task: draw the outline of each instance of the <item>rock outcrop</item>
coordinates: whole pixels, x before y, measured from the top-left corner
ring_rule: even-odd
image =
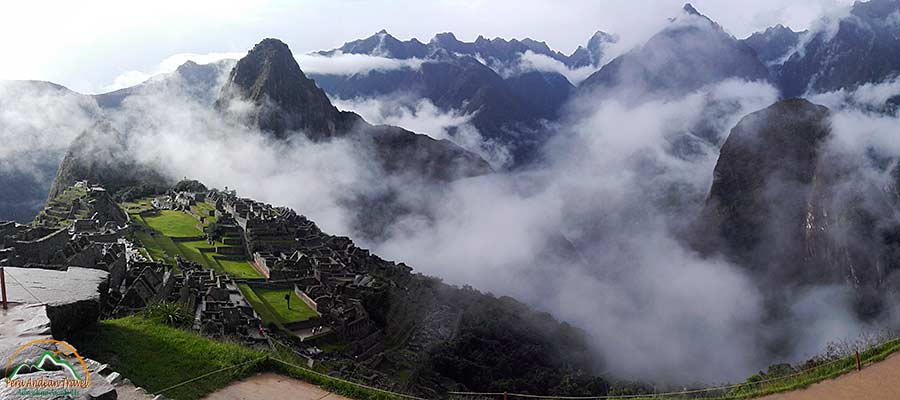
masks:
[[[490,166],[481,158],[446,140],[437,140],[396,127],[370,125],[355,113],[337,110],[319,87],[304,75],[286,44],[276,39],[264,39],[236,64],[216,103],[217,108],[228,114],[233,115],[279,139],[285,139],[295,134],[302,134],[314,142],[338,138],[346,138],[357,144],[362,151],[371,153],[387,173],[417,174],[429,180],[450,180],[460,177],[480,175],[491,171]],[[234,111],[244,101],[253,105],[249,111]]]
[[[831,134],[828,109],[801,99],[788,99],[744,117],[731,132],[721,150],[712,185],[699,225],[697,247],[707,253],[721,252],[748,269],[763,282],[762,286],[777,293],[807,284],[845,283],[857,290],[859,311],[866,316],[878,313],[880,305],[880,289],[895,266],[888,255],[892,252],[893,212],[884,190],[865,174],[866,162],[845,155],[827,144]]]

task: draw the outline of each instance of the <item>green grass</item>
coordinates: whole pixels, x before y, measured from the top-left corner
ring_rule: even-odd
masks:
[[[273,323],[280,328],[284,329],[279,319],[273,311],[259,297],[253,289],[246,284],[238,284],[238,287],[250,303],[259,316],[262,321],[263,325],[267,326],[271,323]]]
[[[306,368],[304,360],[291,352],[279,347],[277,351],[269,353],[252,349],[238,344],[217,341],[138,316],[132,316],[119,319],[102,321],[94,329],[82,332],[69,340],[79,351],[81,355],[109,364],[111,368],[152,393],[162,392],[168,398],[183,400],[199,399],[236,381],[258,372],[271,371],[312,383],[341,395],[360,400],[398,400],[402,398],[376,390],[361,387]],[[206,374],[210,375],[170,390],[164,390],[174,386],[199,377]],[[215,370],[238,366],[219,372]]]
[[[181,255],[176,244],[169,238],[161,234],[151,235],[139,230],[135,232],[135,237],[154,260],[161,261],[170,264],[174,264],[174,257],[177,255]]]
[[[205,241],[192,241],[190,242],[177,242],[175,243],[180,253],[187,259],[203,266],[209,269],[213,269],[221,272],[219,265],[214,262],[210,257],[210,255],[215,253],[205,253],[200,251],[200,249],[210,248],[214,248],[216,244],[209,244]]]
[[[159,215],[150,216],[146,216],[142,218],[149,226],[167,236],[172,237],[189,237],[202,236],[203,232],[197,228],[199,221],[189,214],[181,211],[167,210],[160,210]]]
[[[287,289],[257,289],[256,292],[259,297],[274,313],[282,323],[287,323],[303,321],[318,316],[318,314],[302,301],[293,290]],[[289,310],[284,296],[289,293],[291,297],[290,303],[291,307]]]
[[[229,260],[221,258],[213,257],[214,259],[226,273],[237,278],[263,278],[263,275],[252,266],[249,261],[243,260],[237,261],[233,260]]]
[[[139,317],[133,316],[120,319],[100,322],[95,331],[87,332],[71,341],[83,355],[110,364],[113,370],[119,372],[137,385],[153,393],[193,378],[222,368],[236,365],[263,357],[264,353],[235,344],[219,342]],[[190,400],[197,399],[249,374],[263,366],[264,362],[252,363],[245,366],[215,374],[163,393],[168,398]]]
[[[852,371],[856,369],[855,354],[822,366],[799,373],[790,374],[783,377],[768,378],[755,375],[748,380],[746,386],[741,386],[730,391],[723,399],[760,397],[771,394],[801,389],[815,383],[834,378]],[[900,350],[900,340],[895,339],[869,349],[859,354],[863,366],[883,360],[888,356]]]

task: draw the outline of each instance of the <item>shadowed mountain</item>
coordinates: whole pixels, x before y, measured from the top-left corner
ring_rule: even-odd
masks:
[[[0,205],[0,220],[14,220],[21,223],[31,221],[46,201],[54,177],[68,145],[77,135],[91,125],[100,112],[92,99],[56,84],[39,81],[0,81],[0,139],[4,144],[0,152]]]
[[[169,188],[173,182],[156,171],[151,167],[143,164],[134,159],[133,154],[129,149],[127,135],[119,131],[106,121],[100,121],[77,137],[70,146],[59,168],[49,194],[49,199],[53,199],[68,187],[81,180],[100,183],[112,194],[120,197],[131,192],[137,195],[162,192]]]
[[[801,36],[808,31],[796,32],[789,28],[780,24],[769,28],[762,32],[757,32],[741,41],[755,50],[760,61],[770,68],[781,64],[799,44]]]
[[[778,68],[777,83],[785,96],[798,96],[808,92],[826,92],[846,88],[851,89],[863,83],[876,83],[897,76],[900,72],[900,23],[897,17],[900,13],[900,0],[872,0],[867,2],[855,2],[849,15],[835,22],[836,27],[812,32],[804,45]],[[827,20],[823,25],[829,25]]]
[[[579,91],[597,94],[603,96],[623,96],[627,98],[638,99],[645,95],[660,96],[680,96],[705,86],[731,78],[739,78],[747,80],[767,80],[768,72],[758,59],[755,51],[723,30],[720,26],[687,4],[682,15],[673,19],[668,26],[653,36],[642,46],[617,57],[590,76],[579,87]]]
[[[714,178],[697,230],[697,247],[707,253],[722,253],[749,269],[759,279],[762,287],[776,295],[786,295],[796,287],[811,284],[843,283],[856,289],[858,311],[865,316],[874,316],[880,311],[887,277],[897,266],[889,255],[897,250],[896,225],[892,223],[893,208],[882,186],[865,173],[866,162],[844,154],[828,145],[831,132],[828,109],[801,99],[787,99],[745,117],[734,128],[723,146],[715,169]]]
[[[601,31],[597,31],[589,40],[585,47],[580,46],[569,56],[565,62],[571,68],[576,68],[592,66],[597,68],[601,67],[602,62],[608,46],[617,43],[619,39],[618,36]]]
[[[363,148],[372,151],[387,172],[415,173],[430,179],[446,180],[489,173],[491,168],[484,160],[446,140],[437,140],[395,127],[370,125],[355,113],[337,110],[319,87],[302,72],[287,45],[276,39],[265,39],[254,47],[246,56],[237,62],[216,103],[216,107],[226,113],[235,115],[261,130],[272,133],[276,138],[283,139],[299,132],[314,141],[326,140],[338,137],[347,137],[362,144]],[[249,113],[231,110],[234,101],[253,103]]]
[[[383,30],[368,38],[349,42],[337,49],[319,52],[319,55],[333,57],[342,54],[359,54],[399,59],[418,59],[424,61],[418,67],[387,70],[375,70],[364,73],[342,75],[330,74],[313,76],[317,83],[332,96],[344,99],[386,96],[398,93],[409,93],[428,100],[442,110],[474,115],[471,122],[485,138],[511,150],[516,165],[529,161],[547,136],[540,120],[555,120],[574,87],[559,71],[537,70],[526,58],[541,58],[562,68],[576,64],[580,67],[594,65],[601,60],[606,45],[617,39],[598,31],[587,46],[570,56],[554,51],[545,43],[526,38],[522,40],[488,39],[480,36],[473,42],[461,42],[451,33],[440,33],[426,44],[415,39],[400,41]]]

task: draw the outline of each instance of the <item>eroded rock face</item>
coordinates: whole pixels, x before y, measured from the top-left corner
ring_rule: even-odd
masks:
[[[271,132],[282,139],[292,131],[303,131],[311,139],[315,140],[327,138],[345,133],[362,119],[355,114],[341,111],[333,106],[323,91],[302,72],[287,45],[276,39],[264,39],[253,48],[244,58],[240,59],[232,70],[216,106],[220,108],[227,108],[234,98],[252,102],[256,106],[247,118],[262,130]]]
[[[866,161],[845,155],[827,144],[831,134],[828,109],[801,99],[787,99],[745,117],[731,132],[721,150],[709,195],[698,226],[697,247],[707,253],[721,252],[753,272],[761,280],[763,289],[778,292],[806,284],[845,283],[856,289],[858,311],[865,315],[877,314],[880,306],[879,288],[893,269],[891,235],[894,225],[891,206],[884,191],[866,173]]]

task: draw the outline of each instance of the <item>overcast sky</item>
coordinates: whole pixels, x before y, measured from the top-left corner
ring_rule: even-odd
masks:
[[[81,92],[92,93],[111,87],[116,78],[134,71],[153,73],[167,69],[159,63],[175,54],[190,53],[198,54],[243,52],[264,37],[277,37],[288,43],[295,53],[334,48],[347,41],[367,36],[383,28],[403,40],[414,36],[425,42],[438,32],[452,31],[462,40],[474,40],[477,36],[515,38],[529,37],[545,41],[553,48],[568,54],[598,30],[618,33],[626,43],[640,43],[661,26],[667,17],[675,15],[683,0],[416,0],[194,1],[155,1],[139,6],[123,1],[53,2],[36,1],[5,4],[0,12],[0,43],[5,57],[0,66],[0,79],[33,79],[54,81]],[[694,6],[740,38],[778,22],[802,30],[819,16],[848,4],[853,0],[694,0]]]

